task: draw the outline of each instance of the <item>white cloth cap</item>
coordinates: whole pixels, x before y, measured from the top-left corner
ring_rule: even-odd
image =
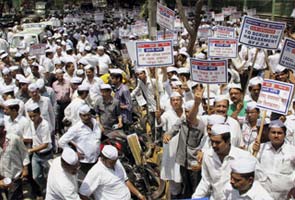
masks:
[[[3,94],[11,92],[15,91],[14,90],[14,86],[8,85],[10,86],[5,86],[2,88],[2,92]]]
[[[26,106],[28,107],[26,107],[28,112],[31,112],[37,109],[38,107],[39,109],[39,105],[38,104],[34,102],[35,103],[30,103],[30,104]]]
[[[103,148],[101,153],[107,158],[111,160],[116,160],[118,157],[118,150],[116,149],[117,148],[111,145],[105,145]]]
[[[213,115],[209,115],[207,119],[208,123],[208,125],[220,124],[224,124],[226,120],[226,118],[224,116],[216,114],[211,114]]]
[[[104,47],[103,46],[99,46],[98,45],[97,50],[104,50]]]
[[[6,106],[10,106],[19,105],[20,101],[19,103],[19,100],[15,99],[9,99],[5,101],[4,104]]]
[[[112,88],[110,84],[101,84],[100,87],[100,89],[110,89],[111,91]]]
[[[168,67],[167,69],[167,73],[171,72],[175,72],[173,71],[177,72],[179,70],[175,67]]]
[[[79,85],[78,90],[79,91],[89,91],[90,88],[89,87],[87,84],[81,84],[83,85]]]
[[[87,47],[86,45],[84,50],[87,51],[91,51],[91,46],[87,45]]]
[[[10,72],[9,68],[6,68],[6,67],[2,69],[2,74],[5,75],[9,74]]]
[[[172,92],[170,96],[170,98],[177,97],[182,97],[179,92]]]
[[[36,82],[36,86],[37,84],[38,89],[42,89],[45,85],[45,83],[44,79],[38,79]]]
[[[231,89],[237,89],[242,90],[241,84],[237,83],[232,83],[228,84],[229,91]]]
[[[274,74],[275,73],[278,73],[283,72],[286,68],[281,65],[278,64],[275,68],[276,69],[273,69]]]
[[[81,58],[78,62],[78,64],[87,65],[89,64],[86,58],[82,57],[84,58]]]
[[[230,131],[230,126],[225,124],[214,124],[211,128],[212,135],[220,135],[225,133],[229,133]]]
[[[69,45],[66,46],[66,51],[69,51],[74,49]]]
[[[45,53],[53,53],[54,52],[52,48],[49,48],[45,50]]]
[[[84,75],[84,70],[80,69],[79,68],[76,72],[77,75]]]
[[[1,55],[0,58],[3,59],[8,56],[8,53],[5,53]]]
[[[251,78],[249,81],[248,87],[258,85],[263,83],[263,78],[261,77],[253,77],[255,78]]]
[[[31,92],[33,92],[39,89],[37,84],[36,83],[32,83],[28,86],[28,90]]]
[[[62,69],[56,69],[55,72],[55,74],[62,73],[64,73]]]
[[[229,101],[229,99],[228,95],[219,95],[215,97],[215,102],[217,102],[225,100]]]
[[[146,69],[142,67],[137,67],[135,70],[136,73],[139,73],[146,72]]]
[[[30,83],[30,80],[29,80],[23,76],[24,77],[21,77],[18,79],[19,83],[23,83],[28,84]]]
[[[94,69],[94,66],[89,64],[84,67],[85,70]]]
[[[25,78],[22,74],[16,74],[16,75],[15,79],[19,81],[20,79]]]
[[[194,100],[188,100],[190,101],[186,101],[184,104],[184,109],[187,110],[191,110],[195,102]]]
[[[180,81],[179,80],[179,78],[174,74],[171,78],[170,80]]]
[[[68,147],[65,147],[63,150],[61,157],[62,157],[62,158],[67,164],[72,165],[76,165],[79,161],[77,153],[72,149]]]
[[[270,122],[269,127],[270,128],[281,128],[286,126],[284,124],[281,120],[277,119],[279,120],[274,120]]]
[[[179,51],[179,54],[182,55],[186,56],[188,59],[190,57],[188,53],[185,51]]]
[[[89,113],[91,109],[90,108],[87,104],[82,105],[79,109],[79,114],[85,114]]]
[[[231,166],[232,172],[240,174],[244,174],[253,172],[255,171],[256,163],[257,162],[255,158],[249,155],[248,157],[244,157],[238,158],[234,160],[231,162]]]
[[[247,108],[246,109],[247,111],[252,110],[256,108],[257,104],[255,101],[252,101],[247,103]]]
[[[182,84],[182,82],[180,81],[172,81],[171,84],[173,87],[177,86],[181,86]]]
[[[190,72],[188,68],[182,67],[180,68],[179,68],[177,72],[179,73],[177,74],[190,74]]]
[[[83,79],[80,77],[73,77],[70,82],[75,84],[79,84],[82,83]]]
[[[124,72],[120,69],[109,69],[111,75],[112,74],[121,74]]]
[[[19,69],[19,66],[15,65],[10,67],[9,68],[10,71],[14,71]]]

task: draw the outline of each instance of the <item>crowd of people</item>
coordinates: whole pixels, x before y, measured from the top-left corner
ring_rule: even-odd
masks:
[[[179,32],[174,48],[174,65],[156,68],[137,67],[135,62],[122,55],[127,43],[142,39],[130,28],[137,20],[126,17],[104,21],[100,24],[84,22],[62,22],[74,15],[69,15],[62,18],[50,18],[61,22],[59,27],[43,29],[47,33],[40,41],[47,45],[43,55],[30,55],[30,45],[24,41],[20,43],[15,54],[9,53],[9,45],[14,34],[23,30],[20,24],[1,32],[0,47],[1,90],[0,105],[0,199],[18,200],[24,198],[23,185],[29,185],[32,189],[32,198],[52,200],[63,199],[99,199],[104,200],[137,198],[142,200],[148,198],[143,192],[138,190],[129,179],[123,166],[118,157],[118,151],[113,145],[105,145],[101,150],[101,142],[116,130],[120,130],[127,135],[136,122],[134,116],[145,110],[153,139],[158,140],[163,149],[160,167],[160,178],[170,183],[164,199],[199,198],[208,197],[215,200],[231,199],[272,200],[285,200],[291,197],[295,183],[295,136],[294,115],[295,103],[293,99],[288,116],[267,111],[266,120],[261,123],[261,110],[256,106],[264,77],[293,84],[295,79],[293,71],[278,64],[284,39],[291,36],[289,30],[285,32],[280,47],[274,52],[239,44],[238,57],[228,60],[228,84],[216,84],[208,85],[192,81],[190,71],[190,57],[206,60],[208,51],[207,38],[198,38],[192,55],[188,55],[189,34],[185,29]],[[231,21],[227,20],[222,25],[234,27],[238,38],[240,30],[240,20]],[[213,31],[217,23],[203,18],[200,27],[211,27]],[[77,177],[78,171],[87,174],[79,185]],[[256,139],[261,125],[263,130],[261,140]],[[249,73],[251,66],[254,70],[250,78]]]

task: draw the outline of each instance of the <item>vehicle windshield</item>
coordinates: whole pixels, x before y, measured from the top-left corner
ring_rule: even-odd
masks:
[[[34,35],[28,35],[24,36],[24,37],[26,45],[27,46],[34,45],[32,44],[37,44],[38,42],[38,40],[36,36]],[[23,44],[21,42],[21,36],[17,36],[13,37],[11,44],[11,47],[14,48],[19,48],[17,47],[22,48],[23,46]]]

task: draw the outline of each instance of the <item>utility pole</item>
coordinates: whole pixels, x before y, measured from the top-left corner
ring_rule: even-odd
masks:
[[[248,9],[247,0],[244,0],[243,5],[243,10],[245,13],[246,9]]]
[[[272,1],[272,12],[271,19],[274,20],[275,16],[275,2],[277,1],[273,0]]]
[[[156,33],[157,29],[156,18],[157,0],[148,0],[148,9],[149,7],[148,15],[149,19],[148,23],[149,27],[149,35],[151,40],[155,40],[156,38]]]

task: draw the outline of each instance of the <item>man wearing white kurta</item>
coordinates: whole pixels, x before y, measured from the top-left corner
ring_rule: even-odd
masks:
[[[252,157],[248,157],[250,158],[243,158],[239,159],[239,158],[232,162],[231,167],[231,180],[229,185],[228,183],[225,188],[224,192],[226,199],[227,200],[273,200],[273,199],[270,195],[262,186],[258,181],[254,180],[255,174],[255,169],[257,160]]]
[[[245,151],[230,145],[230,126],[222,124],[214,124],[211,129],[212,136],[210,138],[212,146],[213,147],[204,152],[202,164],[202,178],[195,192],[192,196],[192,198],[201,198],[205,197],[210,196],[210,200],[221,200],[225,199],[223,192],[223,189],[226,184],[229,183],[231,170],[230,165],[232,161],[238,158],[251,156],[249,152]]]
[[[161,180],[169,180],[170,184],[170,189],[171,195],[175,196],[181,193],[181,182],[180,165],[176,163],[176,154],[177,150],[178,142],[179,137],[177,135],[171,139],[168,144],[163,144],[163,153],[161,167]],[[181,95],[177,92],[173,92],[170,97],[170,101],[171,103],[172,109],[166,111],[162,114],[160,118],[156,112],[157,123],[161,125],[164,131],[167,131],[171,129],[173,125],[177,122],[177,120],[184,116],[184,112],[182,106],[182,99]]]
[[[257,157],[260,162],[262,167],[267,175],[271,179],[270,189],[270,193],[272,197],[276,200],[283,200],[287,199],[287,195],[291,188],[295,187],[295,156],[294,154],[295,150],[295,146],[285,143],[286,132],[286,128],[283,123],[279,119],[271,122],[269,126],[270,128],[268,138],[269,136],[270,141],[265,143],[261,146]]]
[[[79,161],[78,156],[76,152],[70,148],[64,148],[62,155],[54,159],[50,168],[47,181],[46,200],[80,200],[78,192],[78,183],[77,174],[79,167]]]

